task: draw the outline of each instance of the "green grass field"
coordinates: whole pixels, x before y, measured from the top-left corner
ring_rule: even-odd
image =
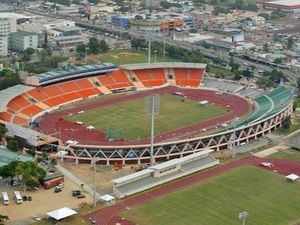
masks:
[[[190,187],[181,191],[173,193],[161,198],[157,199],[122,212],[121,216],[129,219],[140,225],[167,225],[165,224],[177,225],[238,225],[242,223],[238,218],[238,213],[247,210],[250,214],[247,220],[247,225],[291,225],[300,220],[300,187],[299,183],[292,184],[287,182],[283,176],[259,168],[247,166],[235,169],[205,182]]]
[[[132,52],[134,51],[110,51],[110,52],[103,54],[99,55],[99,57],[98,59],[102,62],[106,62],[115,63],[120,65],[124,64],[141,63],[147,63],[148,61],[148,56],[146,52],[138,51]],[[172,59],[167,57],[163,58],[164,57],[157,56],[157,62],[170,62],[175,61]],[[152,54],[152,60],[154,63],[154,57]]]
[[[110,127],[117,127],[122,133],[124,138],[130,140],[148,137],[150,133],[150,116],[145,113],[145,98],[140,98],[138,99],[114,105],[85,112],[85,113],[67,117],[68,120],[73,121],[81,121],[87,126],[92,125],[98,130],[106,131]],[[221,107],[209,104],[205,106],[200,106],[197,101],[187,99],[183,102],[181,101],[181,97],[169,94],[161,95],[160,102],[160,114],[156,116],[156,120],[155,133],[158,134],[190,125],[222,115],[228,112],[226,108]]]

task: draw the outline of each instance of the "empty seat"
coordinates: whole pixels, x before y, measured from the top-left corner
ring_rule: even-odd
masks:
[[[43,111],[44,110],[39,107],[35,105],[30,105],[32,106],[27,107],[22,110],[21,109],[21,113],[27,115],[31,117]]]

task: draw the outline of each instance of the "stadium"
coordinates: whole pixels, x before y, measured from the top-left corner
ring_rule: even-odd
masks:
[[[130,164],[147,163],[150,159],[150,121],[144,111],[145,103],[150,96],[160,95],[160,114],[156,116],[156,131],[154,141],[154,159],[158,161],[181,157],[207,149],[219,151],[254,140],[271,132],[282,126],[283,121],[289,117],[293,110],[293,93],[283,86],[268,91],[260,90],[254,86],[246,83],[210,78],[205,71],[206,64],[182,63],[171,63],[167,63],[117,65],[108,63],[75,67],[62,71],[50,72],[26,78],[26,85],[18,85],[7,89],[0,92],[0,121],[7,127],[9,136],[18,138],[27,144],[42,149],[48,146],[59,146],[57,155],[63,160],[72,160],[76,162],[92,162],[96,157],[100,163],[109,165],[115,163]]]

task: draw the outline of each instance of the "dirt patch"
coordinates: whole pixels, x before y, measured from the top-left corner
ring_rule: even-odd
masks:
[[[28,191],[24,192],[20,187],[12,187],[5,184],[4,179],[0,185],[0,192],[4,191],[8,193],[10,201],[10,205],[4,206],[1,202],[0,209],[1,214],[9,216],[10,222],[20,221],[19,220],[31,221],[32,216],[37,215],[43,217],[46,212],[54,210],[63,207],[78,208],[80,203],[85,202],[91,203],[93,198],[86,193],[85,192],[86,198],[82,199],[79,199],[72,197],[72,190],[79,189],[79,186],[75,184],[65,177],[65,186],[62,192],[58,193],[54,193],[54,188],[47,190],[41,189],[37,191]],[[13,197],[13,191],[19,190],[22,196],[32,196],[32,201],[25,201],[21,204],[16,204]]]

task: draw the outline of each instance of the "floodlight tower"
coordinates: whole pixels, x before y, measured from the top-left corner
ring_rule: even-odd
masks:
[[[153,151],[154,149],[154,129],[155,115],[158,115],[160,110],[160,96],[158,95],[153,95],[155,96],[148,97],[146,100],[146,108],[145,106],[146,113],[147,113],[151,115],[151,128],[150,147],[150,164],[151,166],[155,164],[155,160]]]
[[[151,61],[151,44],[154,39],[154,34],[152,30],[152,28],[150,25],[146,32],[145,37],[145,38],[148,43],[148,62],[150,65]]]

